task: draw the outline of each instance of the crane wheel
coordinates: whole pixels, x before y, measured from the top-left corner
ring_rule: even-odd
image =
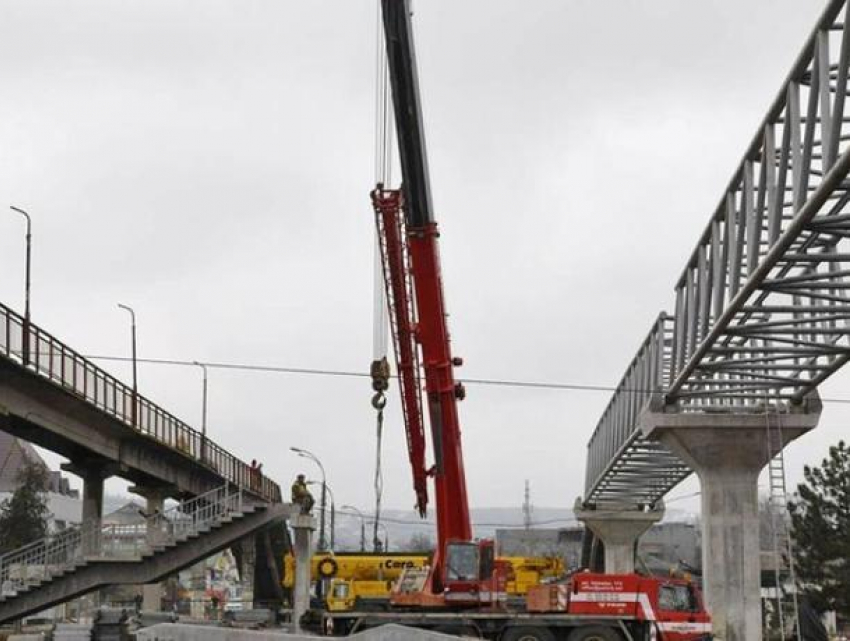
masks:
[[[555,641],[555,635],[548,628],[541,626],[514,626],[506,629],[500,636],[500,641]]]
[[[324,578],[332,578],[338,573],[338,565],[335,559],[328,557],[320,561],[317,567],[317,571],[320,576]]]
[[[601,626],[594,626],[590,627],[583,627],[574,629],[568,637],[568,641],[622,641],[622,637],[619,632],[609,627]]]

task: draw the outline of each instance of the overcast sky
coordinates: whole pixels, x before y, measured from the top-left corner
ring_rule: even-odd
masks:
[[[368,195],[373,183],[375,0],[0,0],[0,301],[23,310],[24,221],[3,207],[12,203],[30,210],[34,219],[33,321],[86,354],[129,355],[128,317],[115,303],[129,303],[138,311],[139,356],[367,371],[372,355],[373,224]],[[672,287],[736,165],[825,3],[795,0],[417,0],[415,19],[422,96],[454,351],[466,360],[460,376],[615,385],[659,311],[672,308]],[[310,449],[323,460],[338,503],[372,506],[375,428],[368,380],[212,370],[210,374],[209,431],[213,438],[245,460],[256,458],[283,485],[297,472],[315,470],[288,451],[290,445]],[[526,478],[537,505],[570,506],[583,489],[586,444],[610,394],[470,386],[461,413],[471,502],[479,506],[520,505]],[[139,374],[141,391],[194,426],[200,424],[201,378],[199,369],[143,365]],[[385,504],[406,509],[414,502],[395,387],[387,414]],[[819,429],[790,448],[788,463],[792,483],[846,431],[850,406],[826,404]],[[850,397],[846,370],[822,387],[824,397]],[[670,494],[677,497],[697,489],[693,479]],[[106,366],[129,381],[129,366]]]

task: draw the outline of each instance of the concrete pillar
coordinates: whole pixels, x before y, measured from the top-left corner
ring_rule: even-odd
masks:
[[[777,438],[768,441],[768,424],[775,433],[780,428],[785,445],[816,426],[821,410],[819,399],[815,395],[781,413],[754,410],[750,413],[679,413],[656,397],[638,419],[646,437],[659,440],[688,464],[699,476],[702,492],[702,549],[703,585],[708,608],[711,613],[715,638],[730,641],[750,641],[761,638],[760,553],[758,508],[758,480],[761,470],[777,452],[776,446],[769,452],[769,443],[777,443]]]
[[[163,513],[165,500],[174,493],[175,488],[167,486],[143,486],[137,485],[129,488],[130,491],[145,498],[145,506],[144,513],[149,517]],[[149,612],[159,612],[161,608],[162,586],[160,582],[149,584],[143,584],[142,589],[142,610]],[[167,537],[166,524],[161,520],[148,518],[144,534],[146,545],[151,548],[164,543]]]
[[[166,486],[132,486],[128,490],[145,498],[145,505],[144,514],[148,517],[144,534],[147,545],[151,547],[164,543],[168,534],[164,519],[150,518],[163,514],[166,499],[174,494],[174,488]]]
[[[593,509],[586,509],[578,499],[574,511],[575,516],[604,543],[604,565],[606,574],[622,574],[631,573],[635,571],[634,558],[635,546],[640,536],[663,517],[664,512],[663,505],[648,511],[641,511],[632,506],[609,504],[600,505]]]
[[[206,618],[206,603],[205,599],[206,589],[206,559],[197,563],[190,568],[191,595],[190,612],[190,616],[195,619],[201,620]]]
[[[162,583],[153,583],[151,584],[144,584],[142,587],[142,610],[146,612],[158,612],[161,610],[162,596]]]
[[[243,608],[248,609],[253,608],[256,567],[256,545],[255,534],[251,533],[243,538],[240,542],[241,551],[240,580],[242,587],[242,596]]]
[[[94,556],[101,553],[101,527],[103,512],[103,505],[104,483],[105,479],[113,475],[117,467],[112,463],[103,459],[82,459],[60,465],[62,470],[79,476],[83,482],[82,521],[84,528],[89,528],[90,536],[85,537],[83,544],[83,550],[86,555]]]
[[[83,482],[82,521],[84,525],[91,528],[91,537],[87,537],[83,542],[85,554],[94,556],[101,553],[101,527],[103,512],[104,481],[107,476],[102,467],[94,466],[81,471]]]
[[[295,578],[293,592],[293,612],[292,617],[295,633],[301,632],[301,618],[309,610],[310,596],[312,547],[312,535],[316,528],[315,517],[298,513],[292,519],[291,524],[294,534]]]

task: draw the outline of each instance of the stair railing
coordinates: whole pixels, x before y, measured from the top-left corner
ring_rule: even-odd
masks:
[[[128,560],[140,561],[143,555],[154,553],[158,547],[178,544],[187,537],[212,527],[232,515],[242,512],[244,505],[243,489],[227,483],[222,486],[174,505],[163,511],[145,516],[144,522],[128,524],[107,524],[87,523],[55,533],[0,556],[0,596],[11,596],[28,586],[36,585],[87,561]]]

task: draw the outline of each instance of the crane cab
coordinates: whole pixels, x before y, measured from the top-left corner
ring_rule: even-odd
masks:
[[[496,559],[493,540],[471,541],[449,541],[442,555],[435,559],[435,565],[427,568],[408,568],[396,583],[391,594],[392,605],[417,608],[450,607],[461,608],[498,607],[504,604],[507,598],[507,582],[511,566],[509,561]]]
[[[467,606],[498,605],[506,600],[509,562],[496,560],[494,543],[490,539],[473,542],[449,542],[446,547],[442,571],[443,592],[446,603],[450,605]]]

